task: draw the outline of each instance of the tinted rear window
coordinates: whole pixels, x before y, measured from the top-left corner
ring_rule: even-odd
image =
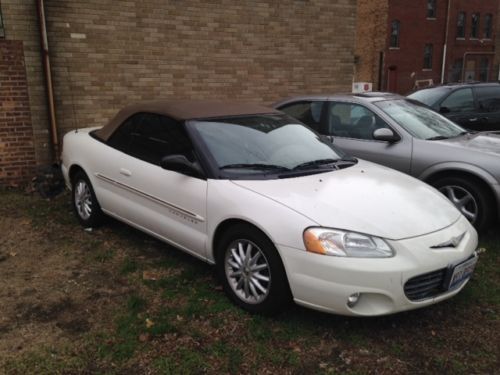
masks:
[[[439,87],[440,88],[435,88],[419,90],[407,96],[428,106],[433,107],[436,103],[440,101],[440,99],[446,95],[450,90],[449,88]]]

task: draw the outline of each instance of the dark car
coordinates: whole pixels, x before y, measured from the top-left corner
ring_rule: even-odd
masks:
[[[500,83],[466,83],[462,84],[450,84],[422,89],[412,93],[408,97],[421,102],[432,108],[451,120],[467,129],[478,131],[500,130]]]

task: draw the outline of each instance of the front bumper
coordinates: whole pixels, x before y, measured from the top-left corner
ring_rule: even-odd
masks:
[[[458,287],[430,298],[411,302],[404,293],[404,285],[410,278],[441,269],[460,262],[473,255],[478,243],[477,233],[465,218],[461,217],[458,221],[446,228],[427,235],[389,242],[396,252],[395,256],[391,258],[368,259],[325,256],[278,245],[286,270],[293,296],[296,303],[318,310],[344,315],[365,316],[384,315],[427,306],[451,297],[459,292],[466,285],[467,279]],[[456,248],[445,248],[433,249],[430,247],[445,242],[452,238],[460,235],[465,232],[465,236]],[[348,296],[356,293],[361,293],[358,303],[351,307],[347,305]]]

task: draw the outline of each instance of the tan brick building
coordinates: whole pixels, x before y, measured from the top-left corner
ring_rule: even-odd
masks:
[[[156,98],[234,98],[269,103],[285,96],[302,93],[350,90],[353,74],[356,3],[351,0],[240,0],[188,0],[184,1],[172,0],[48,0],[44,3],[54,87],[57,126],[59,137],[71,128],[102,125],[121,107],[131,102]],[[52,160],[46,93],[42,64],[36,0],[0,0],[5,36],[0,38],[2,57],[1,86],[12,78],[5,66],[5,54],[11,54],[5,45],[12,45],[20,65],[25,66],[26,82],[27,91],[18,98],[23,108],[22,121],[6,118],[5,113],[13,99],[1,91],[0,140],[0,185],[28,178],[33,164],[46,164]],[[20,154],[21,142],[23,149],[23,164],[14,164]],[[28,108],[25,95],[29,95]]]
[[[356,67],[355,80],[362,82],[369,82],[373,83],[373,90],[381,90],[381,72],[380,68],[383,63],[383,53],[386,43],[386,34],[388,10],[388,0],[358,0],[357,5],[357,25],[355,58],[356,60]]]

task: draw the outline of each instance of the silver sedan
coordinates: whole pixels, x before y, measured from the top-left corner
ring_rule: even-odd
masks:
[[[442,116],[417,102],[398,95],[383,93],[365,93],[361,94],[304,96],[291,98],[275,103],[274,107],[296,118],[332,140],[334,144],[354,156],[381,164],[409,174],[432,185],[448,197],[470,222],[479,230],[483,230],[492,225],[500,210],[500,132],[489,132],[471,133]]]

